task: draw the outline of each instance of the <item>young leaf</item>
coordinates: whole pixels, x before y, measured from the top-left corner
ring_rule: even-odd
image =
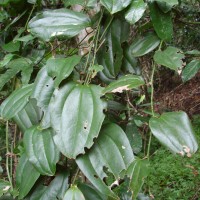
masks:
[[[107,200],[107,196],[97,191],[95,188],[88,184],[78,184],[78,188],[80,189],[84,196],[86,200]]]
[[[155,30],[158,36],[163,40],[167,41],[171,41],[173,34],[173,26],[172,19],[170,13],[164,13],[159,9],[158,5],[154,2],[149,4],[150,14],[151,20],[153,24]]]
[[[7,192],[8,192],[8,191],[10,188],[11,187],[9,182],[4,180],[0,179],[0,197]]]
[[[75,66],[80,62],[81,58],[80,56],[76,55],[73,56],[65,58],[50,58],[47,62],[47,69],[48,75],[52,77],[53,78],[55,78],[54,83],[55,87],[58,87],[62,80],[68,77],[72,72]]]
[[[118,92],[122,92],[124,90],[129,90],[133,88],[136,88],[144,84],[144,81],[142,77],[140,76],[128,74],[109,84],[102,92],[104,94],[110,92],[114,92],[112,93]]]
[[[26,129],[30,128],[31,126],[36,125],[40,122],[42,114],[42,112],[36,104],[36,101],[34,99],[30,99],[29,101],[24,108],[13,117],[13,119],[15,122],[19,127],[23,133],[24,133]]]
[[[93,143],[93,139],[98,136],[102,123],[104,119],[103,109],[105,108],[105,103],[100,99],[102,88],[98,86],[94,85],[81,85],[71,82],[66,85],[60,89],[55,91],[50,104],[50,109],[51,123],[53,128],[56,132],[56,135],[54,137],[54,141],[59,150],[66,156],[70,158],[75,158],[79,154],[84,152],[84,147],[90,148]]]
[[[130,176],[130,186],[129,186],[132,192],[132,199],[135,200],[137,197],[144,182],[144,179],[148,176],[149,172],[148,166],[149,164],[148,160],[145,160],[137,159],[132,162],[127,171],[128,176]]]
[[[146,35],[146,36],[142,38],[138,38],[133,42],[129,48],[130,53],[131,51],[132,56],[137,57],[143,56],[144,55],[152,51],[159,45],[160,41],[158,37],[154,34],[150,34]]]
[[[90,18],[87,15],[67,9],[62,8],[64,9],[51,10],[43,11],[43,12],[36,15],[29,23],[29,29],[32,34],[46,41],[52,40],[55,38],[60,38],[60,39],[73,37],[79,33],[79,32],[87,27],[89,27],[91,24]]]
[[[82,193],[77,187],[78,186],[71,186],[70,189],[68,189],[63,199],[64,200],[85,200],[85,199]]]
[[[84,174],[95,187],[102,193],[109,196],[116,197],[116,195],[109,188],[104,182],[103,179],[106,177],[106,173],[104,171],[104,167],[108,168],[108,171],[113,174],[116,180],[118,180],[122,171],[127,169],[132,161],[134,160],[134,156],[129,142],[126,135],[123,131],[118,125],[114,124],[108,124],[103,127],[99,136],[96,142],[87,154],[79,156],[76,160],[79,167]]]
[[[69,186],[68,181],[69,183],[69,173],[67,172],[59,172],[59,173],[51,182],[48,186],[44,186],[44,182],[43,184],[40,183],[29,196],[24,199],[26,200],[50,200],[63,199],[65,193]]]
[[[182,80],[185,82],[189,80],[194,77],[199,70],[200,68],[200,60],[193,60],[188,64],[186,65],[182,72]]]
[[[31,94],[31,89],[32,91],[33,85],[31,84],[23,87],[14,91],[1,105],[1,116],[6,119],[10,119],[12,118],[25,107],[28,102],[29,98]]]
[[[154,57],[153,57],[155,62],[158,64],[162,65],[176,71],[178,71],[178,69],[181,69],[183,65],[183,63],[182,59],[184,58],[184,54],[180,53],[181,52],[180,49],[178,49],[174,47],[166,47],[168,48],[163,51],[159,51],[161,50],[155,52]]]
[[[179,153],[179,154],[183,155],[186,153],[188,157],[192,155],[191,154],[196,152],[198,148],[198,145],[189,119],[186,113],[181,111],[182,112],[171,112],[162,114],[159,118],[153,117],[150,120],[149,125],[153,135],[165,146],[170,150],[175,153]]]
[[[45,66],[38,72],[37,76],[33,85],[33,89],[31,97],[36,99],[37,101],[37,105],[44,111],[46,111],[49,105],[50,101],[51,98],[54,91],[54,83],[53,79],[49,76],[48,77],[47,71],[47,67]]]
[[[38,179],[40,175],[39,173],[28,160],[27,156],[24,153],[20,158],[17,166],[16,173],[16,185],[19,189],[19,199],[23,199],[29,192],[35,183],[37,179]]]
[[[53,141],[53,133],[52,129],[40,130],[38,126],[32,126],[31,128],[27,129],[24,135],[23,141],[25,149],[25,151],[27,155],[29,160],[38,171],[40,174],[45,175],[51,176],[55,174],[56,168],[56,163],[58,162],[59,158],[59,152],[55,145]]]
[[[125,19],[130,23],[133,24],[137,22],[143,15],[146,9],[147,4],[143,2],[145,1],[142,0],[134,0],[131,4],[125,15]]]
[[[9,52],[10,53],[14,52],[19,51],[20,47],[20,42],[14,42],[12,41],[6,44],[2,45],[2,49],[5,51]]]
[[[125,0],[121,1],[115,0],[100,0],[101,4],[105,7],[106,7],[107,10],[112,14],[113,14],[124,9],[125,8],[131,3],[131,0]]]

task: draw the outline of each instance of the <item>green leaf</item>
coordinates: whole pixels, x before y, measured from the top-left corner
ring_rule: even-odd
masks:
[[[143,2],[145,1],[142,0],[133,0],[131,4],[125,15],[125,19],[130,23],[133,24],[137,22],[143,15],[146,9],[147,4]]]
[[[67,190],[67,191],[63,199],[64,200],[85,200],[85,199],[82,193],[77,187],[78,186],[71,186],[71,188]]]
[[[67,9],[61,9],[51,10],[43,11],[43,12],[36,15],[29,23],[29,29],[32,34],[46,41],[52,40],[55,38],[63,39],[64,38],[69,38],[73,37],[79,33],[79,32],[87,27],[89,27],[91,24],[90,18],[86,15],[82,13],[77,12]]]
[[[109,172],[113,174],[116,180],[118,180],[120,176],[122,171],[127,169],[132,161],[133,161],[134,157],[130,144],[126,135],[123,131],[118,125],[114,124],[108,124],[103,127],[99,136],[92,148],[91,148],[87,154],[79,156],[76,160],[79,167],[84,174],[95,187],[102,193],[109,196],[116,197],[116,195],[109,188],[104,182],[103,180],[106,176],[106,173],[103,171],[105,166]]]
[[[6,44],[2,45],[2,48],[5,52],[6,51],[10,53],[19,51],[20,47],[20,42],[14,42],[12,41]]]
[[[134,41],[129,48],[130,48],[129,51],[131,52],[132,56],[137,57],[142,56],[152,51],[159,45],[160,41],[158,37],[154,34],[149,34],[141,38],[138,38],[135,40]]]
[[[127,124],[126,129],[126,131],[125,131],[128,138],[131,146],[134,153],[137,154],[142,150],[142,137],[138,130],[136,125],[133,119],[131,122]]]
[[[0,61],[0,68],[4,67],[5,66],[11,61],[14,56],[14,54],[6,54],[2,61]]]
[[[156,0],[156,2],[165,3],[169,5],[171,7],[172,7],[179,4],[178,0]]]
[[[29,192],[39,177],[40,175],[39,173],[28,160],[27,156],[24,153],[20,158],[17,166],[16,173],[16,185],[19,189],[19,199],[23,199]]]
[[[53,131],[50,129],[42,130],[37,126],[32,126],[32,127],[26,130],[23,140],[25,150],[29,160],[37,170],[40,174],[45,175],[51,176],[55,174],[56,168],[56,163],[58,162],[59,158],[59,152],[55,145],[53,141]]]
[[[107,200],[107,196],[102,194],[103,193],[98,192],[95,188],[88,184],[78,184],[78,188],[80,189],[84,196],[86,200]]]
[[[48,77],[47,71],[47,67],[45,66],[38,72],[37,76],[33,85],[33,88],[31,97],[36,99],[37,101],[37,105],[44,111],[46,111],[48,108],[50,101],[51,98],[53,94],[54,90],[54,83],[53,79],[49,76]]]
[[[75,158],[79,154],[85,152],[84,147],[90,148],[93,143],[93,139],[97,137],[99,133],[102,123],[104,119],[103,109],[105,108],[105,104],[100,98],[102,89],[100,86],[92,85],[81,85],[70,82],[59,90],[55,90],[50,105],[51,124],[56,133],[54,137],[54,141],[60,151],[66,156],[70,158]]]
[[[25,200],[50,200],[63,199],[65,193],[69,186],[68,181],[69,183],[69,173],[67,172],[59,172],[59,173],[51,182],[48,186],[44,186],[44,183],[37,186],[34,190]]]
[[[39,123],[41,119],[42,113],[38,106],[37,108],[36,101],[34,99],[30,99],[29,101],[24,108],[13,117],[13,119],[15,122],[19,127],[23,133],[24,133],[26,129],[30,128],[30,127]]]
[[[144,182],[144,179],[148,176],[149,172],[148,166],[149,164],[148,160],[145,160],[137,159],[133,161],[128,169],[127,173],[130,177],[130,184],[129,186],[132,192],[132,198],[133,200],[136,199]]]
[[[54,81],[55,87],[58,87],[62,80],[66,79],[72,72],[75,66],[80,62],[81,58],[80,56],[76,55],[73,56],[65,58],[50,58],[47,62],[47,69],[48,75],[55,79]]]
[[[118,19],[114,19],[107,32],[104,43],[97,53],[97,60],[98,64],[103,66],[104,70],[101,72],[99,72],[100,77],[103,79],[115,79],[119,72],[121,67],[123,55],[123,50],[121,46],[121,44],[124,40],[124,33],[128,35],[129,30],[128,26],[129,26],[127,22]]]
[[[0,91],[6,83],[12,79],[15,75],[21,71],[22,71],[22,82],[23,84],[27,84],[29,81],[31,75],[32,69],[31,61],[29,59],[25,58],[21,58],[13,60],[12,61],[8,63],[6,67],[7,69],[7,71],[3,74],[0,75]]]
[[[124,76],[123,76],[117,80],[115,81],[114,81],[107,86],[102,92],[104,94],[110,92],[114,92],[112,93],[118,92],[122,92],[124,90],[129,90],[133,88],[136,88],[144,84],[145,83],[142,77],[140,76],[129,74]]]
[[[124,9],[125,8],[131,3],[131,0],[125,0],[121,1],[115,0],[100,0],[100,3],[112,14],[113,14]]]
[[[173,34],[173,26],[172,19],[170,13],[164,13],[161,11],[156,3],[150,3],[149,5],[151,21],[152,21],[155,31],[160,38],[165,41],[171,41]]]
[[[200,68],[200,60],[193,60],[188,64],[186,65],[182,72],[182,80],[185,82],[189,80],[194,77],[199,70]]]
[[[10,188],[11,187],[9,182],[4,180],[0,179],[0,198],[3,194],[7,193]]]
[[[33,86],[34,85],[30,84],[23,87],[14,91],[1,105],[1,116],[5,119],[11,119],[13,117],[25,107],[28,102]]]
[[[195,153],[197,151],[198,147],[192,127],[189,119],[186,113],[181,111],[182,112],[171,112],[162,114],[159,118],[152,117],[150,120],[149,125],[152,132],[155,137],[165,146],[174,153],[187,154],[189,157],[191,153]]]
[[[154,60],[157,64],[162,65],[176,71],[178,71],[178,69],[181,69],[183,65],[183,63],[182,59],[184,58],[184,54],[182,54],[180,49],[173,47],[166,47],[168,48],[163,51],[159,51],[161,50],[156,51],[153,58],[154,58]]]

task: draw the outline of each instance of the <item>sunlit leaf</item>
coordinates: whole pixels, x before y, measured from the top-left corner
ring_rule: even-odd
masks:
[[[90,26],[91,24],[90,18],[87,15],[67,9],[62,8],[64,9],[51,10],[47,10],[37,14],[29,23],[29,29],[32,34],[46,41],[53,40],[51,39],[58,38],[62,39],[65,38],[69,38],[73,37],[79,33],[79,32],[85,28]]]
[[[68,189],[63,199],[64,200],[85,200],[85,199],[82,193],[77,186],[73,185],[75,186],[71,186],[70,189]]]

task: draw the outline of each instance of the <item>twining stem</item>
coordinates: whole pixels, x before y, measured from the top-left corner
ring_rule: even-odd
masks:
[[[28,24],[32,15],[33,12],[37,5],[36,2],[33,6],[31,11],[29,15],[24,28],[26,28],[23,30],[26,30],[28,26]]]
[[[10,176],[9,165],[9,123],[7,120],[6,125],[6,170],[8,178],[11,188],[11,190],[13,190],[12,177]]]
[[[75,182],[78,175],[80,171],[80,169],[78,168],[76,173],[73,179],[72,184],[73,186]]]

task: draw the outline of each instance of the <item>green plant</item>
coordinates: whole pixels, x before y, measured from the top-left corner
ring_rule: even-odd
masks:
[[[136,0],[132,2],[128,0],[123,1],[103,0],[99,2],[91,0],[64,1],[19,0],[20,7],[12,8],[17,3],[12,0],[0,1],[2,13],[1,20],[3,28],[1,32],[0,42],[2,43],[0,89],[12,93],[1,103],[1,119],[6,125],[6,164],[7,180],[1,179],[0,195],[5,195],[20,199],[62,199],[66,200],[75,199],[126,199],[146,198],[142,194],[138,195],[145,180],[149,173],[149,165],[152,134],[165,146],[177,155],[190,157],[197,151],[198,145],[189,118],[185,112],[169,112],[160,114],[156,113],[154,100],[155,74],[159,70],[161,65],[179,74],[182,70],[182,81],[188,81],[197,73],[200,64],[198,51],[184,52],[190,55],[189,59],[190,63],[183,69],[185,54],[177,47],[173,46],[173,15],[177,14],[175,8],[180,6],[177,0],[168,1],[164,0],[150,1]],[[144,58],[148,54],[150,61],[151,70],[144,74],[138,64],[139,58]],[[133,38],[129,37],[132,27],[136,32]],[[11,125],[9,121],[14,121],[18,126],[19,130]],[[77,12],[77,4],[81,6],[81,12]],[[27,8],[27,12],[22,10],[23,6]],[[122,184],[126,191],[120,189]],[[11,22],[9,19],[17,15]],[[115,187],[119,189],[115,194]],[[1,94],[6,97],[6,92]],[[142,141],[147,141],[143,146]],[[8,142],[14,140],[14,144]],[[17,167],[13,169],[16,163]]]

